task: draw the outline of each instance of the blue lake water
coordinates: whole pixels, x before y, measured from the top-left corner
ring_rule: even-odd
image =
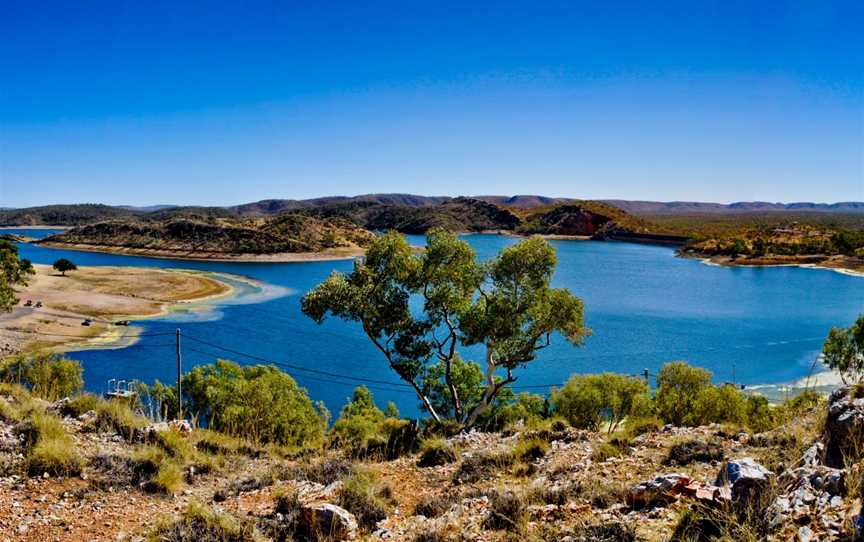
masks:
[[[585,301],[586,319],[593,332],[582,348],[572,348],[559,338],[528,367],[518,371],[518,386],[560,384],[573,372],[613,371],[637,375],[646,367],[653,374],[666,361],[682,359],[712,370],[717,381],[735,380],[747,384],[790,382],[807,375],[829,328],[849,325],[864,309],[864,278],[823,270],[788,267],[760,268],[724,268],[675,257],[671,248],[637,244],[570,241],[552,241],[560,258],[554,285],[569,288]],[[300,312],[300,296],[335,270],[350,271],[351,261],[296,263],[240,263],[180,261],[60,250],[21,244],[21,255],[37,263],[51,263],[62,255],[81,265],[124,265],[181,268],[233,273],[281,287],[282,295],[255,303],[221,304],[208,313],[183,315],[139,322],[147,334],[183,330],[185,368],[213,361],[217,356],[243,363],[257,363],[256,359],[226,352],[194,341],[193,337],[264,359],[348,376],[338,382],[329,377],[289,370],[315,400],[323,400],[334,413],[338,412],[359,377],[398,383],[379,354],[363,336],[357,325],[331,319],[319,327]],[[171,381],[176,375],[173,338],[148,336],[135,345],[125,349],[79,351],[71,355],[84,364],[86,388],[102,392],[109,378]],[[416,399],[406,390],[376,384],[373,389],[380,404],[392,399],[404,414],[417,414]],[[489,258],[518,239],[492,235],[467,235],[467,239],[482,258]],[[33,236],[46,235],[47,230],[11,230]],[[481,359],[480,350],[463,350],[463,357]],[[412,244],[422,244],[422,237],[411,236]]]

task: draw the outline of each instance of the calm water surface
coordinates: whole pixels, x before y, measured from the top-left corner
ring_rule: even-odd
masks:
[[[717,381],[732,380],[748,384],[788,382],[806,376],[830,327],[850,324],[864,309],[864,279],[830,271],[786,267],[764,268],[728,268],[705,265],[698,261],[675,258],[671,248],[625,243],[553,241],[560,257],[554,285],[569,288],[585,302],[587,322],[594,332],[582,348],[571,348],[560,338],[527,368],[519,371],[518,385],[558,384],[575,372],[613,371],[634,374],[646,368],[653,374],[666,361],[682,359],[712,370]],[[192,269],[234,273],[281,287],[279,296],[241,298],[239,303],[220,304],[209,312],[186,314],[139,322],[147,333],[170,332],[180,327],[184,336],[184,367],[212,362],[216,355],[243,363],[256,363],[255,359],[215,349],[192,340],[196,338],[269,360],[351,376],[398,382],[379,355],[363,336],[356,325],[331,319],[320,327],[300,313],[300,296],[335,270],[350,271],[351,261],[296,263],[240,263],[179,261],[61,250],[21,244],[22,256],[46,265],[63,256],[81,265],[126,265]],[[176,374],[172,337],[144,337],[135,346],[117,350],[86,350],[72,354],[84,364],[86,388],[101,393],[110,378],[171,381]],[[323,400],[333,412],[338,412],[355,383],[289,370],[315,400]],[[489,258],[517,239],[492,235],[465,236],[482,258]],[[382,386],[374,390],[378,401],[393,400],[406,415],[418,412],[412,394]],[[47,230],[13,230],[34,237],[47,235]],[[463,350],[464,357],[480,359],[480,350]],[[423,244],[421,237],[410,237],[413,244]]]

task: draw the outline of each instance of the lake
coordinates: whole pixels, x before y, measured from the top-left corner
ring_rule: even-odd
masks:
[[[864,279],[832,271],[792,267],[731,268],[706,265],[699,261],[676,258],[669,247],[614,242],[553,241],[560,262],[553,283],[568,288],[584,300],[587,324],[594,330],[581,349],[568,346],[560,337],[528,367],[517,371],[517,386],[543,386],[563,383],[571,373],[610,371],[637,375],[647,368],[652,375],[668,360],[684,360],[711,370],[716,381],[733,381],[750,385],[791,382],[807,375],[831,326],[848,326],[864,309]],[[288,370],[315,400],[323,400],[336,415],[360,378],[398,384],[398,380],[356,325],[331,319],[319,327],[300,312],[300,296],[335,270],[351,271],[351,261],[295,263],[239,263],[182,261],[60,250],[22,244],[21,255],[37,263],[49,264],[63,256],[80,265],[122,265],[193,269],[241,274],[278,287],[278,294],[244,298],[215,306],[210,312],[177,315],[138,323],[150,334],[182,329],[184,368],[212,362],[217,356],[243,363],[255,363],[262,359],[344,376],[339,379],[317,373]],[[173,381],[176,375],[173,337],[148,337],[125,349],[75,351],[69,355],[83,362],[87,390],[103,392],[110,378]],[[392,399],[406,416],[419,412],[412,392],[377,382],[371,385],[380,405]],[[488,258],[519,239],[494,235],[466,235],[481,258]],[[6,230],[39,238],[50,230]],[[482,359],[479,349],[463,349],[463,358]],[[422,237],[409,236],[413,244],[422,244]],[[244,353],[230,353],[212,345]]]

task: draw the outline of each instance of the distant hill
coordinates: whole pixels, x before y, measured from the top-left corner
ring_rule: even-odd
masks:
[[[140,206],[136,206],[122,205],[120,206],[116,206],[117,208],[131,211],[144,213],[157,211],[179,207],[175,205],[162,205]]]
[[[73,226],[120,218],[125,218],[140,215],[140,212],[101,204],[74,204],[70,205],[52,205],[0,211],[0,225],[7,226],[56,225]]]
[[[399,205],[411,207],[420,207],[437,205],[453,198],[447,197],[432,197],[407,194],[369,194],[351,197],[343,196],[324,197],[304,200],[278,199],[263,200],[236,206],[230,209],[241,215],[260,215],[275,214],[302,209],[314,208],[343,203],[371,203],[385,205]]]
[[[138,249],[162,254],[174,252],[186,256],[201,254],[260,254],[318,252],[327,249],[361,247],[373,239],[371,234],[348,221],[336,219],[319,219],[314,217],[287,214],[265,219],[217,219],[205,221],[182,218],[163,220],[132,220],[97,223],[78,227],[37,241],[51,246],[80,245],[105,249]]]
[[[728,204],[683,201],[663,202],[631,200],[601,200],[605,202],[635,215],[682,215],[768,212],[783,212],[787,211],[802,212],[855,213],[864,213],[864,202],[840,202],[831,204],[806,202],[786,203],[752,202],[739,202]]]
[[[475,196],[474,199],[485,201],[493,204],[522,209],[530,209],[564,203],[576,200],[565,198],[559,198],[534,195],[525,195],[503,196],[486,195],[482,196]]]

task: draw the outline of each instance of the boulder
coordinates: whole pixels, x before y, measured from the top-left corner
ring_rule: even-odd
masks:
[[[828,414],[825,424],[824,440],[825,446],[825,463],[831,467],[844,468],[844,457],[861,447],[864,436],[864,397],[856,397],[858,388],[854,386],[843,386],[834,391],[829,397]]]
[[[754,497],[758,497],[768,486],[773,476],[772,472],[750,458],[742,458],[729,461],[725,463],[718,474],[715,485],[722,487],[731,487],[731,496],[734,501],[747,501]]]
[[[355,517],[344,509],[336,505],[328,503],[324,503],[302,507],[299,522],[300,531],[310,536],[333,540],[342,540],[351,539],[356,536],[358,525]]]
[[[627,494],[627,504],[634,508],[641,508],[653,506],[664,505],[676,499],[691,482],[690,478],[681,474],[674,473],[659,476],[652,480],[644,481],[632,487]]]

